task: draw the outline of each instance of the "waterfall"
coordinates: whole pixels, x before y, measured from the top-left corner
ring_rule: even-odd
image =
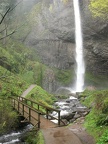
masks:
[[[76,49],[76,75],[75,90],[77,92],[81,92],[83,91],[84,83],[84,78],[85,68],[84,64],[83,51],[83,42],[82,33],[81,22],[80,11],[79,4],[79,0],[73,0],[74,9],[75,19],[75,33]]]

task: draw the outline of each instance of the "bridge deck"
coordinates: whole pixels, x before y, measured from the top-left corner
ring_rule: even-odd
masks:
[[[31,110],[31,117],[29,121],[29,116],[28,112],[29,114],[29,110],[26,106],[24,109],[25,113],[24,111],[24,117],[27,118],[27,119],[31,124],[35,126],[38,122],[38,115],[35,111]],[[47,128],[52,128],[57,127],[57,124],[54,123],[48,119],[47,119],[42,115],[40,115],[40,128],[44,129]],[[19,113],[23,115],[23,113],[20,109]],[[34,118],[35,118],[35,119],[34,120]]]
[[[59,126],[48,119],[44,117],[43,113],[42,113],[36,109],[35,109],[32,107],[24,103],[23,103],[21,99],[17,99],[13,98],[11,101],[13,107],[23,116],[24,116],[25,120],[23,121],[29,121],[32,125],[36,126],[37,124],[38,128],[44,129],[49,128],[51,128],[57,127]]]

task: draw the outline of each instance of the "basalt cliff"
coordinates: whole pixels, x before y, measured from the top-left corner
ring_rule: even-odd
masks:
[[[34,47],[37,51],[38,55],[40,58],[42,63],[46,64],[47,65],[51,68],[57,68],[61,70],[73,69],[74,70],[76,62],[75,61],[75,31],[74,12],[73,1],[71,0],[45,0],[37,1],[39,0],[34,0],[33,3],[35,2],[34,8],[32,10],[32,18],[29,20],[32,24],[31,30],[29,32],[23,40],[23,41],[27,46]],[[90,13],[89,6],[90,0],[81,0],[80,3],[80,8],[82,25],[82,29],[84,44],[84,56],[86,68],[86,71],[95,75],[108,75],[108,25],[107,21],[100,18],[93,17],[91,11]],[[46,83],[48,83],[48,79],[54,79],[54,75],[52,70],[48,71],[50,72],[46,72],[46,78],[45,76],[46,81],[43,87],[44,87],[45,89]],[[53,83],[50,89],[54,88],[54,82],[52,82]],[[48,78],[50,74],[52,77]]]
[[[51,67],[56,67],[60,69],[63,69],[74,68],[75,62],[75,31],[74,18],[74,14],[73,1],[71,0],[66,1],[56,0],[54,2],[49,0],[45,0],[42,2],[38,3],[38,6],[40,3],[41,7],[41,11],[38,14],[38,24],[36,23],[29,34],[26,38],[25,43],[30,46],[36,47],[37,50],[41,58],[42,62],[50,66]],[[80,7],[82,23],[82,29],[84,41],[84,56],[86,63],[86,70],[87,70],[95,74],[108,74],[108,68],[107,70],[108,64],[108,32],[108,26],[107,22],[100,18],[94,18],[91,13],[89,9],[89,0],[83,0],[81,1],[80,2]]]

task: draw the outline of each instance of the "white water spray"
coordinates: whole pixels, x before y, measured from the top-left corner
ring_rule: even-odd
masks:
[[[83,91],[84,83],[84,78],[85,68],[84,64],[83,51],[83,40],[82,35],[81,20],[80,13],[79,4],[79,0],[73,0],[74,7],[75,21],[75,32],[76,48],[76,62],[77,66],[76,73],[76,82],[75,91],[77,92],[81,92]]]

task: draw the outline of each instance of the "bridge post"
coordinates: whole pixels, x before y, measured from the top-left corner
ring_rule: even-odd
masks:
[[[58,113],[58,124],[60,127],[60,110]]]
[[[18,102],[18,113],[19,111],[19,100]]]
[[[40,113],[38,113],[38,128],[40,128]]]
[[[38,111],[39,109],[39,103],[38,105]]]
[[[31,109],[29,107],[29,121],[31,121]]]
[[[13,98],[13,104],[15,109],[15,100]]]
[[[23,111],[23,117],[24,115],[24,104],[22,105]]]
[[[48,109],[46,109],[46,117],[48,120]]]

